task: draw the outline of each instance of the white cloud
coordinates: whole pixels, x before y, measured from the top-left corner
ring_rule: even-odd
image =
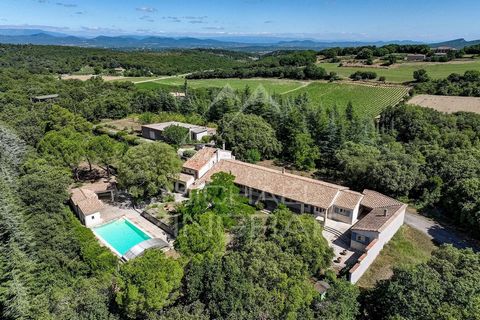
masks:
[[[70,3],[56,2],[56,5],[61,6],[68,8],[72,8],[77,7],[77,4]]]
[[[152,13],[157,12],[157,9],[152,7],[144,6],[140,6],[142,7],[137,7],[136,10],[142,12],[148,13]]]

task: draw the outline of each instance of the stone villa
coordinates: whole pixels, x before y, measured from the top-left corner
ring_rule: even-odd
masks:
[[[260,201],[269,209],[274,209],[279,203],[283,203],[294,212],[312,214],[325,225],[331,220],[346,224],[349,228],[346,232],[350,237],[349,249],[358,252],[361,256],[350,271],[350,280],[355,283],[374,260],[382,248],[393,236],[402,225],[407,205],[375,191],[365,190],[361,193],[353,191],[346,187],[296,175],[236,160],[229,151],[207,147],[198,152],[184,164],[182,173],[176,183],[176,191],[186,193],[193,189],[200,189],[205,187],[215,173],[224,172],[234,175],[236,185],[240,188],[242,195],[248,198],[250,203],[254,204]]]

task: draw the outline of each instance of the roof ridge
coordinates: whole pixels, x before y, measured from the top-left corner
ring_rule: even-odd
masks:
[[[285,173],[279,170],[274,169],[261,166],[237,160],[230,159],[222,160],[223,161],[232,162],[246,166],[259,169],[259,170],[263,170],[280,175],[292,177],[300,180],[307,181],[325,186],[333,189],[337,189],[339,191],[349,190],[349,188],[331,183],[326,182],[321,180],[305,177],[298,175],[290,173],[285,172]]]
[[[363,193],[359,192],[349,189],[344,189],[346,190],[339,190],[342,192],[346,192],[355,194],[365,196]]]

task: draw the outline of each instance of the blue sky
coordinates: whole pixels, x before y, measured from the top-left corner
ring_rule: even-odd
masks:
[[[35,27],[72,34],[92,35],[147,34],[154,35],[229,36],[247,35],[310,38],[326,40],[441,40],[463,37],[469,39],[480,39],[480,0],[382,0],[203,0],[0,0],[0,24],[4,27]]]

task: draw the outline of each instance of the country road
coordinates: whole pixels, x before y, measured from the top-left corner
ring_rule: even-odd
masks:
[[[451,244],[457,248],[471,248],[475,251],[480,252],[480,248],[478,243],[457,231],[452,228],[443,225],[431,219],[407,210],[405,217],[405,224],[406,224],[424,233],[425,234],[438,244]]]

